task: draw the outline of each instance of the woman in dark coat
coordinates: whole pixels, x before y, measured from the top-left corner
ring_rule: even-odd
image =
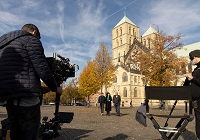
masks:
[[[110,116],[111,106],[112,97],[111,96],[109,92],[106,93],[106,98],[105,111],[106,111],[108,116]]]

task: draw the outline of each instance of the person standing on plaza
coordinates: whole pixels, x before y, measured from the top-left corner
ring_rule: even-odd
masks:
[[[106,102],[106,99],[103,93],[102,92],[98,99],[98,103],[100,104],[101,115],[103,116],[104,110],[104,106]]]
[[[132,108],[133,107],[132,104],[132,99],[130,102],[130,107]]]
[[[117,91],[116,93],[113,97],[113,101],[115,108],[116,112],[116,116],[120,116],[120,107],[121,99],[120,94],[119,96]]]
[[[109,92],[106,93],[106,98],[105,111],[106,111],[108,116],[110,116],[111,106],[112,97],[111,96]]]
[[[192,71],[194,72],[185,74],[186,79],[183,86],[187,86],[191,85],[192,90],[192,94],[193,106],[195,114],[195,122],[196,134],[199,140],[200,138],[200,50],[194,50],[189,53],[190,61],[191,59],[190,63],[193,65],[196,65],[196,68]]]
[[[39,135],[40,117],[40,104],[41,84],[41,80],[47,85],[50,90],[58,94],[62,94],[62,88],[57,86],[57,84],[49,67],[44,54],[44,50],[42,44],[40,40],[40,34],[39,30],[35,25],[31,24],[26,24],[19,30],[13,31],[5,34],[0,37],[0,100],[5,103],[6,108],[8,116],[10,127],[10,136],[12,140],[38,140]]]

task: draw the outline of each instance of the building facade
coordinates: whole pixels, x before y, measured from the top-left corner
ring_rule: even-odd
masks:
[[[150,38],[155,37],[156,33],[156,31],[151,27],[141,36],[140,37],[139,27],[135,24],[129,19],[125,16],[121,19],[121,20],[112,30],[112,61],[113,63],[117,68],[115,75],[115,79],[111,87],[110,86],[107,90],[113,95],[114,95],[116,91],[120,95],[125,106],[129,106],[131,101],[132,101],[133,106],[138,105],[140,105],[143,101],[144,103],[144,84],[142,80],[143,75],[140,74],[139,64],[138,63],[134,61],[134,56],[139,52],[137,51],[142,51],[146,52],[150,49],[151,43]]]
[[[121,20],[112,30],[112,60],[113,64],[117,67],[117,69],[115,73],[115,79],[111,87],[107,88],[107,91],[111,93],[112,97],[117,91],[121,97],[124,104],[124,106],[130,106],[130,102],[132,101],[132,105],[134,106],[138,106],[142,103],[143,103],[145,98],[144,85],[145,85],[143,81],[142,80],[143,75],[140,72],[139,64],[135,61],[134,60],[135,55],[140,51],[147,52],[151,49],[152,44],[151,39],[156,39],[157,35],[158,35],[156,31],[156,30],[151,27],[149,27],[143,35],[140,35],[139,28],[138,26],[125,16],[121,19]],[[184,77],[181,77],[178,81],[177,85],[181,85],[185,79]],[[182,57],[188,57],[189,52],[186,50],[186,55]],[[188,61],[189,63],[189,58]]]

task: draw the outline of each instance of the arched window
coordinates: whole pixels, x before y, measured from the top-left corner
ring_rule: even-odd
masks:
[[[125,86],[123,89],[123,97],[127,97],[127,88]]]
[[[117,76],[115,74],[114,77],[113,83],[117,83]]]
[[[129,43],[131,46],[131,36],[129,39]]]
[[[120,34],[122,37],[122,27],[120,27]]]
[[[134,27],[133,30],[133,36],[136,37],[136,31]]]
[[[117,38],[118,36],[118,30],[117,28],[116,32]]]
[[[148,38],[148,44],[150,50],[150,38]]]
[[[128,81],[128,77],[126,72],[124,72],[122,78],[122,79],[123,82],[127,82]]]
[[[138,76],[138,82],[140,85],[140,76]]]
[[[135,86],[134,91],[134,97],[137,97],[137,88]]]
[[[131,36],[131,27],[129,27],[129,33]]]
[[[146,47],[146,39],[144,39],[144,44]]]
[[[122,45],[122,37],[120,40],[120,44]]]
[[[116,40],[117,48],[119,45],[119,44],[118,40]]]
[[[134,76],[134,82],[137,83],[137,76]]]

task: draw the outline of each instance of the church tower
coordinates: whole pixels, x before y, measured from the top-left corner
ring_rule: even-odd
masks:
[[[117,69],[115,73],[115,79],[112,84],[113,85],[106,90],[111,93],[112,97],[117,91],[120,96],[121,96],[122,102],[125,106],[129,106],[131,101],[133,106],[136,105],[140,105],[144,100],[144,84],[142,80],[143,76],[140,72],[139,66],[138,62],[135,61],[135,57],[140,51],[147,52],[151,49],[147,46],[149,46],[147,40],[151,37],[154,32],[153,28],[148,29],[140,38],[139,28],[138,26],[125,16],[120,20],[120,21],[112,30],[112,61],[114,65],[115,65]]]
[[[114,65],[117,65],[118,62],[124,62],[124,56],[128,51],[130,46],[133,42],[134,38],[139,38],[139,27],[135,25],[132,21],[125,16],[121,19],[121,20],[112,30],[112,57]]]

